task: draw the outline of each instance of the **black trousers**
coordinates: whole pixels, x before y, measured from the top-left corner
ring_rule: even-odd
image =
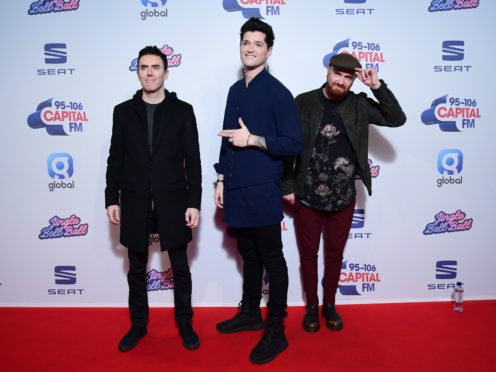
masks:
[[[265,267],[269,277],[269,291],[268,316],[269,320],[275,320],[285,318],[286,316],[288,284],[288,272],[286,262],[282,251],[281,228],[279,224],[269,226],[250,228],[235,228],[238,249],[243,259],[243,301],[247,301],[252,304],[259,306],[262,288],[263,268]]]
[[[128,249],[129,269],[127,277],[129,288],[129,308],[131,321],[132,325],[141,326],[146,327],[148,321],[149,311],[148,299],[146,285],[146,268],[148,260],[149,250],[147,233],[146,244],[144,251],[137,251]],[[174,287],[174,292],[175,318],[178,326],[190,323],[193,316],[191,302],[192,286],[191,275],[187,255],[187,246],[185,245],[167,251],[169,256],[173,273]],[[149,233],[155,232],[156,221],[153,211],[148,212],[148,220],[147,224]]]

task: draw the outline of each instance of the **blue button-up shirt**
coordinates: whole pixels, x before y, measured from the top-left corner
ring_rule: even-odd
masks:
[[[282,157],[299,154],[303,149],[303,141],[296,106],[292,95],[286,87],[264,69],[246,86],[244,79],[238,81],[230,88],[227,100],[223,126],[224,129],[239,129],[238,119],[241,118],[251,133],[265,138],[267,151],[254,147],[236,148],[223,137],[218,164],[213,165],[218,173],[224,175],[224,219],[229,226],[238,227],[258,227],[279,223],[282,219],[282,194],[280,188],[280,181],[283,168]]]

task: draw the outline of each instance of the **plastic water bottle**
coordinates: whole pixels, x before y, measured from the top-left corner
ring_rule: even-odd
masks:
[[[463,300],[464,294],[463,283],[458,281],[452,295],[453,306],[453,310],[456,312],[463,312]]]

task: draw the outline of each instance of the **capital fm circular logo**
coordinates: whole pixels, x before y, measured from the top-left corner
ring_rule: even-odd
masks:
[[[30,15],[34,15],[52,13],[72,11],[78,10],[79,6],[80,0],[39,0],[32,3],[29,8],[28,13]]]
[[[247,19],[253,17],[258,18],[262,18],[281,15],[281,11],[286,5],[286,0],[223,0],[223,8],[228,12],[241,12],[242,16]]]
[[[36,107],[36,111],[30,114],[27,119],[27,123],[31,129],[45,129],[49,135],[64,136],[74,133],[82,133],[88,122],[87,114],[82,103],[78,101],[67,100],[55,98],[51,98],[42,102]]]
[[[167,57],[168,67],[169,68],[179,67],[181,64],[182,60],[182,56],[180,53],[176,53],[173,47],[167,44],[165,44],[160,48],[163,54]],[[131,61],[129,68],[130,71],[137,71],[138,69],[138,58],[136,58]]]
[[[323,59],[323,64],[327,69],[330,60],[334,55],[344,53],[353,55],[361,64],[365,68],[372,68],[379,72],[382,64],[386,62],[381,44],[379,42],[364,40],[355,40],[350,38],[345,40],[341,41],[334,45],[333,49],[330,53],[325,55]]]
[[[421,115],[421,121],[426,125],[439,125],[440,130],[444,132],[459,132],[462,130],[466,130],[475,129],[477,121],[481,118],[481,113],[475,98],[450,96],[451,95],[445,95],[433,100],[430,108],[426,109]]]

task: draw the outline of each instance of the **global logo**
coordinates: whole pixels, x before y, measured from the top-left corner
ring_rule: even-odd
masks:
[[[235,12],[240,11],[244,18],[248,19],[252,17],[259,18],[264,18],[264,16],[280,16],[281,7],[286,5],[286,0],[223,0],[223,8],[228,12]]]
[[[67,218],[61,218],[57,216],[52,217],[49,221],[49,226],[42,228],[38,237],[41,240],[53,239],[62,238],[68,238],[81,236],[85,236],[88,232],[88,224],[82,223],[80,218],[73,214]]]
[[[30,15],[34,15],[52,13],[72,11],[78,10],[79,6],[79,0],[39,0],[32,3],[29,8],[28,13]]]
[[[149,0],[139,0],[143,6],[153,8],[145,10],[140,13],[141,19],[144,21],[150,18],[158,18],[162,17],[163,18],[168,16],[168,9],[164,8],[168,0],[153,1]],[[158,10],[162,7],[163,9]]]
[[[442,260],[436,262],[436,271],[435,278],[440,281],[451,280],[456,279],[457,275],[457,260]],[[434,283],[429,283],[427,286],[428,290],[441,290],[454,289],[456,285],[456,282],[438,282]]]
[[[463,154],[460,150],[456,149],[444,149],[439,153],[438,158],[437,164],[438,172],[443,175],[442,178],[437,179],[437,186],[441,187],[448,184],[455,185],[453,184],[459,185],[463,183],[463,176],[457,177],[461,172],[463,168]]]
[[[376,284],[381,282],[380,276],[375,264],[366,264],[352,263],[348,264],[348,261],[343,261],[339,281],[338,288],[341,295],[348,296],[357,296],[366,293],[375,292],[376,288]]]
[[[429,235],[467,231],[471,229],[473,224],[473,218],[466,218],[466,213],[458,209],[455,213],[447,213],[443,211],[439,212],[433,217],[436,219],[432,222],[427,224],[424,229],[423,232],[424,235]]]
[[[478,106],[477,108],[477,100],[472,98],[462,98],[445,95],[432,101],[431,107],[423,112],[421,115],[421,121],[426,125],[433,125],[438,124],[441,131],[448,132],[460,132],[459,126],[463,129],[474,129],[476,124],[476,120],[482,117]]]
[[[352,42],[350,38],[335,44],[331,52],[323,57],[323,64],[327,69],[330,60],[334,55],[344,53],[351,54],[360,61],[361,65],[365,68],[372,68],[379,72],[380,64],[385,62],[383,51],[381,49],[380,43],[365,41],[361,41],[353,40]]]
[[[448,62],[459,61],[463,61],[465,57],[464,51],[465,43],[463,40],[445,40],[442,44],[442,60]],[[473,67],[470,65],[462,65],[458,64],[456,65],[449,64],[445,65],[440,65],[434,66],[434,72],[468,72]]]
[[[473,8],[477,8],[479,4],[479,0],[432,0],[430,6],[428,7],[428,11],[431,12],[447,11],[454,10],[465,10]]]
[[[28,125],[33,129],[45,128],[49,135],[67,135],[74,132],[79,133],[83,131],[83,124],[87,124],[88,121],[86,113],[83,109],[83,105],[81,102],[73,101],[68,101],[51,98],[38,104],[36,111],[29,115],[27,121]]]
[[[344,15],[350,16],[357,15],[372,15],[375,10],[375,9],[370,8],[356,7],[356,5],[360,4],[364,4],[368,1],[366,0],[343,0],[344,4],[351,5],[355,5],[355,7],[339,8],[336,9],[335,14],[339,16]]]
[[[161,49],[162,53],[167,57],[168,68],[172,68],[180,66],[180,65],[182,61],[182,55],[180,54],[175,54],[173,48],[167,44],[164,44]],[[137,71],[138,69],[138,58],[136,58],[131,61],[129,68],[130,71]]]
[[[67,153],[53,153],[48,156],[47,162],[48,174],[50,178],[55,179],[48,184],[49,191],[52,192],[56,189],[74,189],[74,180],[66,181],[71,178],[74,172],[73,159],[71,155]]]
[[[44,45],[44,60],[45,64],[50,65],[63,65],[67,63],[67,45],[64,43],[48,43]],[[54,66],[50,68],[41,68],[37,69],[37,75],[42,76],[67,75],[73,75],[75,68],[59,67],[57,68]]]
[[[167,290],[174,289],[174,285],[173,272],[172,268],[170,268],[163,272],[158,271],[154,269],[147,272],[146,277],[146,287],[147,291],[152,291]]]
[[[363,229],[365,226],[365,209],[355,209],[353,215],[352,220],[351,229]],[[358,231],[359,232],[350,231],[348,235],[348,240],[357,240],[370,239],[372,233],[368,232]]]
[[[63,266],[55,266],[54,270],[55,284],[65,286],[69,285],[70,286],[77,284],[76,266],[65,265]],[[48,295],[82,295],[85,289],[77,288],[52,288],[48,290]]]

